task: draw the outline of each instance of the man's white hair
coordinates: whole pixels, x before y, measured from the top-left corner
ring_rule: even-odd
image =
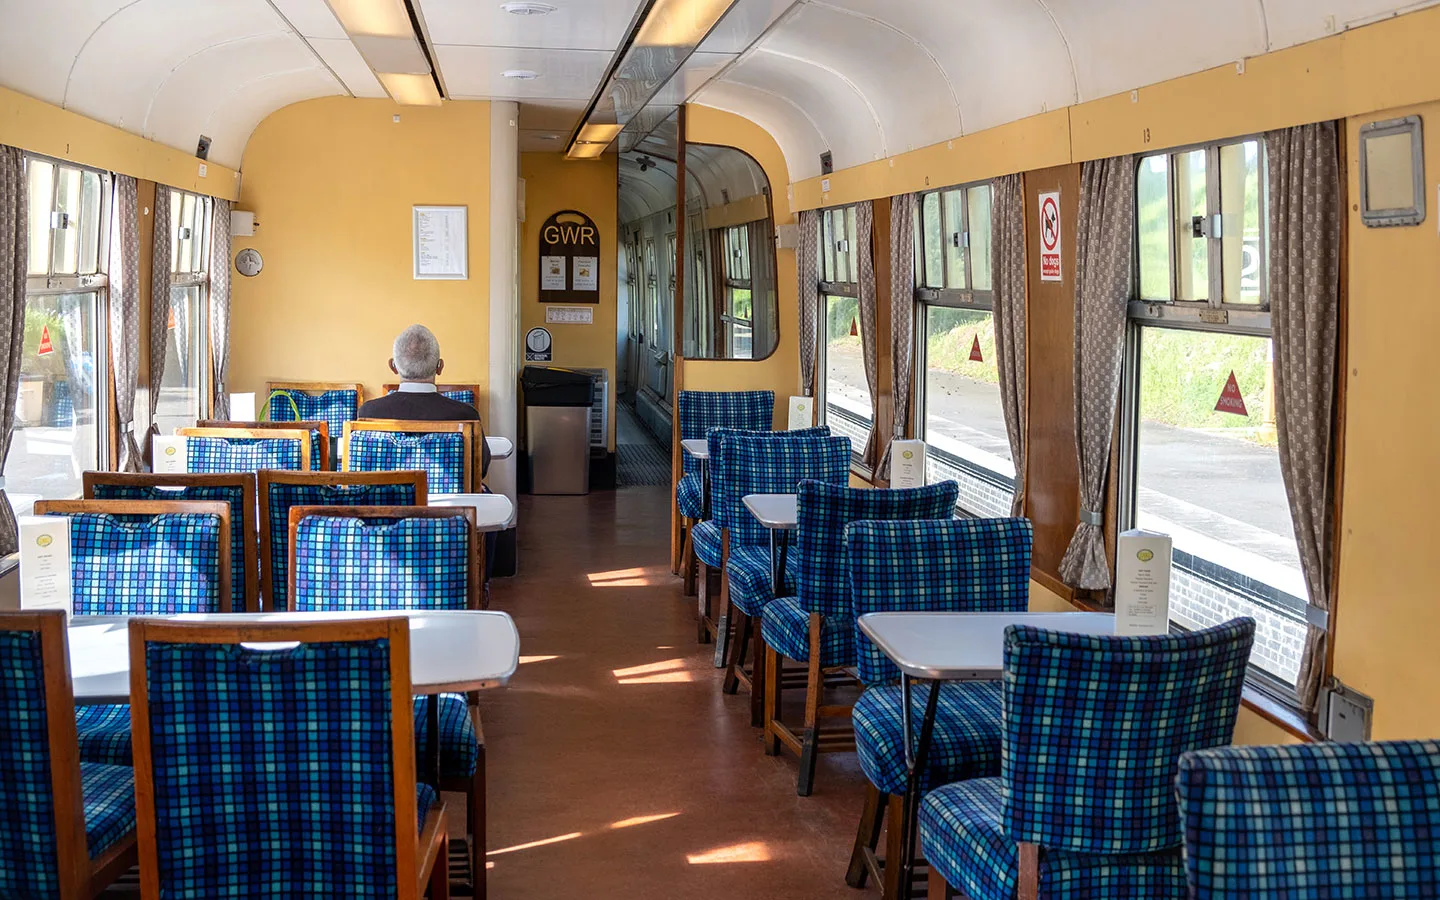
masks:
[[[439,344],[433,333],[423,325],[417,324],[406,328],[395,340],[393,347],[393,358],[398,375],[405,380],[418,381],[431,379],[435,377],[440,358]]]

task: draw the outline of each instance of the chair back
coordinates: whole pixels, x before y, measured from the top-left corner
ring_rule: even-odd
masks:
[[[79,897],[89,886],[89,866],[72,689],[70,685],[65,613],[61,610],[0,613],[0,742],[0,884],[0,897],[59,898]]]
[[[228,504],[230,513],[230,575],[231,607],[232,611],[257,611],[260,576],[258,565],[256,510],[256,475],[249,473],[214,474],[138,474],[86,471],[83,475],[83,498],[87,500],[192,501],[220,501]]]
[[[930,521],[856,521],[845,530],[852,611],[856,618],[867,613],[905,611],[946,612],[1024,612],[1029,606],[1032,542],[1032,524],[1025,518],[956,519],[948,514]],[[895,681],[901,672],[862,632],[856,631],[857,671],[862,682],[871,685]]]
[[[429,492],[433,494],[465,493],[478,491],[480,466],[476,459],[475,422],[427,422],[363,420],[346,424],[342,446],[342,470],[358,472],[402,471],[420,470],[426,473]]]
[[[356,419],[364,398],[363,384],[355,383],[331,382],[272,382],[267,383],[269,421],[278,422],[302,422],[319,420],[327,423],[330,436],[342,433],[345,424]]]
[[[469,507],[311,507],[292,507],[289,520],[291,609],[302,611],[451,610],[480,609],[482,588],[474,510]]]
[[[1248,896],[1261,889],[1266,895],[1296,897],[1440,896],[1440,740],[1416,740],[1373,743],[1324,743],[1267,747],[1225,747],[1188,753],[1181,758],[1177,783],[1185,837],[1185,867],[1191,897],[1200,900]]]
[[[36,501],[35,515],[58,515],[70,518],[73,614],[78,615],[168,615],[190,613],[232,612],[230,505],[220,501],[83,500],[79,501]]]
[[[721,527],[729,530],[731,547],[768,545],[768,533],[743,505],[743,496],[760,493],[795,493],[801,481],[810,480],[839,485],[848,484],[851,448],[849,438],[785,432],[766,434],[730,435],[719,438],[719,452],[711,458],[719,460],[718,479],[713,484],[712,515]]]
[[[789,440],[812,437],[831,437],[830,427],[823,425],[794,431],[747,430],[732,428],[713,428],[705,436],[709,458],[710,495],[709,499],[712,517],[719,497],[719,486],[726,473],[722,471],[721,462],[725,448],[724,444],[725,438],[741,436],[775,440]]]
[[[705,439],[712,429],[721,428],[749,431],[768,431],[772,428],[775,396],[773,391],[707,392],[706,391],[679,391],[678,408],[681,441]],[[699,473],[699,462],[682,453],[684,474]]]
[[[319,471],[327,471],[332,469],[332,461],[329,425],[326,421],[314,420],[295,422],[207,420],[199,420],[196,427],[207,428],[239,428],[251,430],[308,430],[310,434],[311,460],[312,469]]]
[[[408,623],[401,617],[337,623],[272,623],[229,626],[133,620],[130,624],[131,689],[142,891],[146,897],[416,897],[419,824],[424,815],[417,793]]]
[[[436,387],[439,394],[447,398],[470,405],[480,412],[478,400],[484,394],[479,384],[437,384]],[[399,384],[387,383],[382,386],[387,395],[395,392],[399,389]]]
[[[1065,851],[1109,855],[1155,852],[1182,844],[1175,793],[1176,771],[1182,753],[1231,743],[1255,628],[1254,619],[1240,618],[1205,630],[1167,636],[1086,636],[1015,625],[1006,630],[1004,655],[1002,761],[1003,794],[1002,828],[1009,839]]]
[[[186,437],[187,469],[189,473],[212,474],[242,472],[254,472],[264,469],[307,471],[313,468],[310,433],[304,429],[244,428],[234,427],[212,428],[178,428],[175,434]]]
[[[278,611],[287,609],[289,590],[289,512],[296,506],[424,506],[427,502],[426,475],[420,471],[348,473],[262,471],[258,474],[260,553],[263,593],[267,610]]]

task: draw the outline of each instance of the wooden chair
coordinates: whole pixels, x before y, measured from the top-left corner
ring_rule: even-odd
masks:
[[[134,620],[130,623],[131,695],[134,706],[140,873],[143,896],[386,896],[415,900],[425,895],[449,900],[448,840],[443,799],[429,785],[417,785],[408,623],[403,617],[328,623],[274,623],[227,626]],[[296,770],[313,770],[341,757],[355,764],[329,778],[296,778]],[[298,642],[299,647],[257,647],[253,644]],[[388,817],[394,830],[376,827]],[[296,739],[303,730],[316,736]]]
[[[311,462],[313,470],[324,471],[330,470],[332,458],[329,423],[319,420],[312,420],[293,422],[206,420],[199,420],[196,426],[202,428],[237,428],[249,430],[287,430],[302,429],[310,431],[311,443]]]
[[[369,611],[403,609],[481,609],[483,539],[474,531],[475,511],[467,507],[299,507],[290,508],[289,523],[291,609],[299,611]],[[441,788],[467,794],[467,829],[471,842],[470,867],[477,897],[484,894],[485,864],[485,778],[483,730],[476,691],[465,697],[450,693],[439,696]],[[428,735],[422,729],[416,736],[423,757],[430,753]],[[343,579],[333,577],[338,568],[354,572]],[[425,707],[417,702],[417,721]]]
[[[101,894],[136,863],[136,819],[134,775],[129,767],[81,763],[78,752],[66,630],[66,614],[58,609],[17,613],[0,613],[0,730],[5,734],[0,747],[0,849],[0,897],[53,897],[59,900],[89,900]]]
[[[187,438],[187,470],[192,473],[256,472],[262,469],[276,469],[296,471],[312,470],[311,433],[298,427],[291,429],[277,429],[266,426],[259,428],[224,427],[210,428],[190,427],[177,429],[176,434]]]
[[[259,535],[262,591],[266,608],[275,611],[287,609],[289,574],[289,511],[295,506],[424,506],[428,500],[425,472],[410,471],[362,473],[348,472],[295,472],[263,470],[258,473]]]
[[[457,383],[453,384],[445,384],[437,383],[436,388],[441,395],[459,402],[465,403],[475,408],[477,412],[483,415],[484,411],[480,408],[480,401],[485,395],[481,385]],[[384,391],[388,394],[398,390],[399,385],[388,383],[382,386]]]
[[[259,611],[260,571],[258,565],[256,511],[256,476],[250,473],[206,474],[139,474],[86,471],[82,477],[83,499],[90,500],[200,501],[221,501],[230,504],[230,561],[231,611]]]
[[[364,472],[422,470],[426,472],[428,488],[432,494],[475,493],[481,490],[481,458],[483,443],[477,439],[477,422],[428,422],[393,420],[362,420],[346,423],[342,442],[342,470]]]

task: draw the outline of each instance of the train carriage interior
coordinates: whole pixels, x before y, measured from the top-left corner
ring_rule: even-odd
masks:
[[[1440,898],[1440,677],[1423,565],[1440,540],[1440,374],[1425,372],[1440,340],[1440,2],[1419,0],[0,0],[0,414],[0,899],[284,897],[699,898]]]

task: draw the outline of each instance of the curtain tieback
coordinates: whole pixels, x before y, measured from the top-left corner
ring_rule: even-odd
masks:
[[[1093,510],[1081,509],[1079,515],[1080,523],[1098,527],[1103,525],[1104,521],[1102,513]]]
[[[123,433],[133,434],[136,429],[135,422],[133,421],[121,423],[120,430]]]

